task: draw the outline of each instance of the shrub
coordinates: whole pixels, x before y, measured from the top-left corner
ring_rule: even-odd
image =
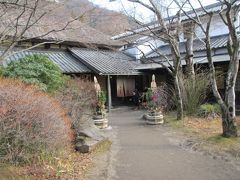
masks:
[[[200,106],[205,100],[207,96],[207,94],[209,90],[210,82],[208,72],[199,72],[201,73],[196,73],[195,78],[195,80],[189,77],[184,77],[183,80],[183,85],[182,92],[184,111],[189,115],[191,115],[196,114]]]
[[[14,78],[18,78],[29,84],[33,84],[39,86],[41,90],[52,92],[56,91],[64,85],[64,77],[61,72],[60,68],[55,64],[49,60],[47,56],[39,55],[34,55],[32,56],[26,56],[25,58],[21,59],[18,61],[14,61],[10,63],[7,67],[3,69],[3,76],[6,77]]]
[[[58,148],[65,147],[70,144],[71,139],[69,138],[70,129],[67,123],[68,120],[65,116],[64,112],[59,104],[55,100],[39,90],[20,81],[7,79],[0,79],[0,162],[19,163],[29,162],[40,153],[45,151],[50,152],[56,151]]]
[[[95,110],[97,103],[97,99],[96,92],[94,87],[94,83],[90,82],[90,81],[78,78],[74,78],[76,79],[69,79],[66,83],[65,88],[64,88],[56,95],[59,100],[62,104],[63,107],[67,110],[68,114],[71,118],[74,129],[78,132],[78,127],[81,126],[80,119],[81,121],[82,116],[88,114],[88,115],[92,115]]]
[[[96,110],[96,114],[99,115],[105,116],[105,104],[107,99],[106,94],[104,91],[100,91],[97,95],[97,101]]]
[[[167,85],[164,84],[158,87],[154,90],[153,90],[149,88],[146,94],[147,106],[147,108],[151,111],[166,110],[169,104],[168,101],[169,97],[169,93],[167,89]]]
[[[221,109],[219,104],[204,104],[202,105],[201,105],[198,111],[198,116],[203,117],[213,117],[213,118],[220,115],[221,113]]]

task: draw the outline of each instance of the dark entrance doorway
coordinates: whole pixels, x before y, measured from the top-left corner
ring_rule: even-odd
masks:
[[[133,105],[132,98],[133,92],[136,88],[139,92],[142,92],[144,89],[146,85],[146,79],[148,79],[148,77],[143,75],[138,75],[134,76],[112,76],[110,81],[111,83],[112,106],[131,106]]]

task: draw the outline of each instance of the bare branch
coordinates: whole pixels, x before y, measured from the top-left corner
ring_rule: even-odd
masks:
[[[143,6],[150,10],[154,13],[156,13],[156,10],[152,7],[146,4],[141,1],[137,0],[128,0],[128,1],[141,4]]]
[[[52,15],[51,13],[59,7],[54,4],[54,9],[51,7],[49,7],[49,3],[43,3],[39,0],[29,2],[27,1],[23,1],[24,3],[19,4],[18,2],[9,4],[5,3],[0,3],[0,9],[2,9],[0,19],[1,24],[0,29],[0,42],[4,44],[5,48],[3,53],[0,56],[0,61],[4,59],[5,55],[8,55],[11,51],[19,42],[26,41],[30,41],[33,39],[41,39],[40,44],[35,46],[39,46],[43,44],[52,44],[48,40],[43,39],[50,34],[57,33],[63,31],[73,29],[75,29],[69,26],[84,16],[88,12],[86,11],[80,15],[65,22],[61,23],[62,27],[59,27],[59,22],[46,29],[46,23],[42,20],[48,15]],[[31,32],[32,27],[33,29],[38,27],[44,29],[42,33],[35,34],[28,36],[27,33]],[[60,40],[56,39],[55,41],[58,45],[59,41]],[[44,28],[40,27],[44,25]],[[45,40],[46,42],[41,43]],[[52,43],[54,42],[51,40]],[[63,40],[60,41],[63,42]]]

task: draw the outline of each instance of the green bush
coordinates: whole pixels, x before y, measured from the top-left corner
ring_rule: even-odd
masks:
[[[205,104],[201,105],[198,111],[198,116],[203,117],[213,117],[217,116],[221,114],[221,109],[219,104]]]
[[[107,99],[106,94],[104,91],[100,91],[97,95],[97,100],[96,113],[99,115],[104,115],[105,111],[105,104]]]
[[[3,72],[2,72],[4,77],[15,78],[13,79],[18,78],[29,84],[37,85],[41,90],[49,92],[53,92],[61,88],[64,84],[64,77],[61,72],[60,68],[55,64],[49,60],[50,59],[46,56],[40,55],[35,55],[31,56],[27,56],[23,58],[18,61],[11,62],[6,68],[3,68]]]
[[[106,97],[106,93],[104,91],[100,91],[98,97],[98,102],[102,103],[100,104],[105,104],[107,99]]]
[[[152,98],[153,92],[151,88],[148,88],[147,92],[146,93],[146,99],[148,102],[152,100]]]

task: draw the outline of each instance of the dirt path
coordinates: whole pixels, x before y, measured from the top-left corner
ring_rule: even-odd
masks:
[[[228,162],[218,159],[214,159],[209,156],[187,150],[180,147],[178,138],[174,138],[174,133],[170,132],[167,127],[159,126],[147,126],[144,121],[140,119],[143,113],[139,111],[135,111],[125,108],[120,108],[122,109],[114,110],[109,118],[112,129],[112,133],[111,137],[113,142],[109,168],[108,169],[108,179],[135,180],[240,180],[240,169]]]

